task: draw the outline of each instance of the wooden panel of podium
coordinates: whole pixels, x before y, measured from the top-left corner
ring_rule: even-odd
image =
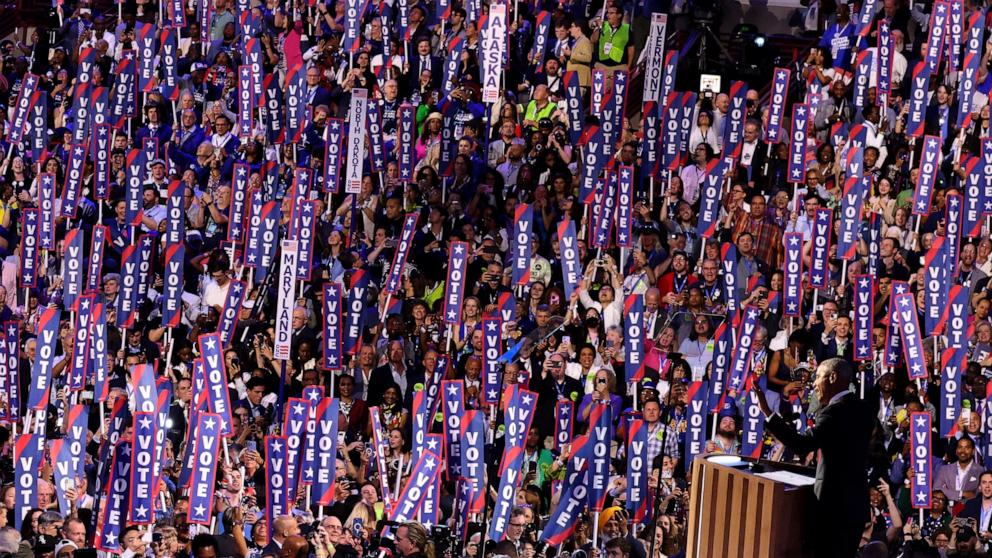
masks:
[[[763,477],[756,474],[777,471],[789,472],[812,477],[812,470],[740,457],[736,464],[731,462],[736,456],[712,454],[697,457],[692,465],[687,552],[688,558],[783,558],[812,556],[812,548],[803,544],[807,538],[814,496],[811,486],[794,486],[781,481]]]

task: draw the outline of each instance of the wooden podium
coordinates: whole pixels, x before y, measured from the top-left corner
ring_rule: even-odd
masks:
[[[787,483],[790,479],[800,482],[800,477],[789,477],[794,474],[812,478],[812,470],[783,464],[721,454],[709,454],[696,457],[692,466],[687,553],[688,558],[783,558],[812,556],[813,549],[803,544],[808,538],[813,498],[812,485],[796,486]],[[771,473],[777,478],[768,478],[758,475]]]

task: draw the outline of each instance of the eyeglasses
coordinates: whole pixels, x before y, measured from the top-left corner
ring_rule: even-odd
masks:
[[[514,523],[512,522],[508,525],[515,527],[523,528],[527,525],[526,524],[522,523]]]

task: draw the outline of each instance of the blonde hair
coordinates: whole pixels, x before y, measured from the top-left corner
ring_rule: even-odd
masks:
[[[376,522],[376,515],[375,510],[371,508],[368,504],[361,500],[354,508],[344,523],[345,528],[350,529],[352,528],[356,519],[361,520],[365,528],[371,531],[374,527]]]
[[[429,535],[427,529],[419,523],[415,522],[405,522],[402,526],[407,528],[407,536],[413,545],[422,551],[427,558],[434,558],[434,551],[433,544],[429,539]]]

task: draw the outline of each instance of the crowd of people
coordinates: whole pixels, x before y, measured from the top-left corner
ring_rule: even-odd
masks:
[[[0,437],[3,441],[0,553],[21,557],[83,558],[100,553],[168,558],[347,557],[661,558],[686,554],[693,457],[714,452],[813,466],[819,453],[787,430],[811,433],[848,390],[871,409],[871,421],[849,440],[867,440],[865,477],[850,487],[847,520],[862,518],[859,556],[984,556],[992,542],[991,406],[985,404],[992,357],[992,148],[989,111],[991,36],[984,42],[985,7],[969,1],[813,3],[799,12],[811,46],[764,84],[724,80],[720,90],[675,91],[676,72],[694,72],[679,61],[677,25],[692,10],[679,2],[280,1],[130,1],[117,5],[59,1],[51,24],[0,42],[0,253]]]

